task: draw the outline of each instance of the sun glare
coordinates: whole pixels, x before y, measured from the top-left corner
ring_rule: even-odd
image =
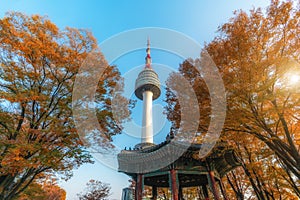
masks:
[[[296,74],[292,75],[291,75],[290,79],[290,83],[293,84],[300,83],[300,76],[298,75],[294,75]]]

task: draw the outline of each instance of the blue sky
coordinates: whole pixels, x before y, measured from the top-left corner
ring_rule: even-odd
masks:
[[[100,43],[106,40],[114,35],[130,29],[148,27],[158,27],[172,29],[183,33],[192,38],[199,43],[203,44],[213,39],[219,26],[233,16],[233,11],[239,9],[248,10],[254,7],[265,7],[269,4],[269,0],[226,0],[192,0],[186,1],[172,0],[157,0],[147,1],[135,0],[129,1],[113,0],[85,1],[67,0],[63,1],[55,0],[45,0],[41,1],[33,0],[0,0],[0,17],[2,18],[7,11],[19,11],[28,14],[34,14],[47,15],[47,17],[61,28],[68,27],[82,28],[90,30]],[[86,165],[74,171],[74,177],[66,183],[61,181],[61,186],[67,190],[67,199],[71,200],[76,199],[76,194],[82,190],[89,179],[97,179],[111,184],[112,188],[112,199],[120,199],[122,188],[128,185],[128,177],[105,166],[98,162],[93,165]],[[143,64],[145,52],[141,51],[123,56],[114,62],[116,63],[124,75],[132,68]],[[160,51],[153,51],[152,56],[153,60],[167,65],[178,64],[181,59],[167,55]],[[140,104],[138,104],[134,112],[140,112]],[[164,60],[174,60],[169,63],[164,63]],[[129,141],[129,146],[135,143],[135,141]],[[141,123],[137,119],[136,123]],[[163,129],[163,132],[168,130]]]

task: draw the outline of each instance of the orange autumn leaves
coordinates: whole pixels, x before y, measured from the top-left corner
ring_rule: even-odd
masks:
[[[88,30],[69,28],[61,30],[47,18],[36,15],[29,16],[19,13],[8,13],[0,22],[0,139],[0,199],[12,199],[26,189],[30,183],[43,173],[60,173],[64,178],[68,178],[72,175],[71,170],[78,167],[82,164],[92,162],[91,157],[85,149],[77,134],[72,117],[72,89],[77,72],[87,55],[97,47],[96,40]],[[99,111],[105,108],[105,114],[111,116],[110,99],[113,88],[120,79],[120,75],[116,67],[106,66],[109,72],[98,85],[97,102]],[[104,124],[110,122],[112,117],[103,116],[100,122]],[[112,125],[111,133],[116,134],[120,132],[119,127]],[[98,59],[105,59],[98,51]]]
[[[300,129],[300,94],[298,84],[293,87],[285,85],[282,80],[288,72],[300,73],[300,42],[299,38],[300,32],[300,12],[296,4],[274,0],[266,10],[254,9],[248,12],[242,11],[236,11],[234,16],[226,23],[219,27],[219,35],[205,46],[204,50],[212,57],[222,76],[226,90],[227,102],[227,115],[220,141],[225,141],[234,148],[243,162],[242,169],[238,169],[234,172],[236,176],[229,174],[226,183],[226,188],[232,191],[232,198],[240,198],[246,195],[260,199],[281,199],[287,198],[295,199],[300,197],[299,183],[300,175],[300,145],[299,141]],[[198,131],[202,136],[206,133],[205,125],[209,123],[210,112],[208,108],[209,104],[209,95],[206,86],[201,81],[195,82],[202,77],[195,72],[194,67],[189,63],[199,62],[196,60],[191,62],[185,62],[180,66],[179,71],[192,85],[198,98],[199,106],[202,117]],[[171,129],[176,129],[180,121],[180,106],[173,93],[167,93],[167,114],[173,125]]]

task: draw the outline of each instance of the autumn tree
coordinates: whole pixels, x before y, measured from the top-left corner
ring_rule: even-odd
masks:
[[[248,14],[243,11],[236,12],[236,16],[227,23],[220,27],[220,36],[206,46],[206,49],[213,58],[223,75],[225,86],[228,92],[228,117],[225,126],[225,131],[243,132],[254,136],[265,143],[285,166],[286,173],[291,175],[295,178],[300,179],[299,124],[300,109],[299,108],[299,91],[297,85],[293,85],[289,79],[292,74],[300,74],[300,54],[299,49],[300,45],[299,38],[300,30],[299,26],[300,18],[300,11],[294,7],[292,2],[282,2],[274,0],[268,8],[265,14],[259,9],[254,9]]]
[[[66,198],[66,191],[60,187],[56,184],[50,184],[48,185],[43,185],[43,189],[46,193],[46,197],[45,200],[65,200]]]
[[[230,199],[236,198],[237,199],[298,199],[297,192],[292,192],[294,187],[288,182],[289,177],[285,172],[283,167],[278,161],[276,155],[270,150],[266,144],[253,136],[239,133],[239,137],[237,134],[231,136],[233,138],[227,137],[228,141],[234,149],[241,163],[241,167],[235,169],[224,177],[223,181]]]
[[[107,200],[107,197],[109,197],[111,188],[110,188],[109,184],[101,182],[101,181],[91,179],[86,185],[85,191],[79,194],[78,195],[79,199],[82,200]]]
[[[299,197],[300,161],[300,132],[299,88],[294,82],[300,74],[300,26],[300,15],[299,6],[290,1],[284,2],[273,0],[265,12],[261,8],[253,9],[248,13],[240,10],[235,12],[235,16],[219,28],[219,35],[205,46],[204,51],[208,53],[214,61],[223,79],[226,91],[227,105],[227,113],[221,140],[227,142],[234,147],[239,154],[243,165],[241,169],[237,170],[238,175],[228,174],[227,182],[235,192],[236,198],[251,197],[259,199],[295,198]],[[201,67],[203,59],[200,55],[199,59],[186,61],[179,67],[179,73],[190,82],[198,99],[200,116],[198,131],[200,135],[205,134],[211,115],[210,111],[209,92],[203,80],[203,75],[201,71],[196,70],[195,66]],[[176,94],[171,91],[167,91],[167,100],[168,105],[166,110],[168,118],[172,123],[172,129],[176,130],[180,126],[181,106],[176,98]],[[241,182],[244,178],[248,179],[245,183]]]
[[[34,199],[37,200],[65,200],[66,198],[66,191],[58,186],[56,182],[47,180],[43,179],[35,180],[19,195],[13,199],[22,200]]]
[[[57,173],[68,179],[72,174],[72,169],[77,167],[84,163],[92,162],[91,157],[84,147],[77,134],[72,116],[72,89],[76,75],[81,65],[89,53],[97,47],[96,40],[89,31],[71,28],[60,29],[48,19],[37,15],[27,16],[20,13],[8,13],[0,22],[0,131],[0,199],[11,199],[23,191],[42,173]],[[116,67],[108,66],[102,54],[97,51],[98,59],[105,63],[105,74],[99,80],[95,102],[97,106],[95,109],[101,126],[105,127],[109,130],[106,134],[107,138],[111,140],[111,135],[120,133],[121,129],[113,120],[111,105],[112,88],[120,81],[120,74]]]
[[[32,182],[22,193],[13,198],[13,199],[18,200],[24,200],[31,199],[42,200],[46,199],[46,192],[43,190],[42,185],[39,184],[35,182]]]
[[[199,110],[200,115],[199,116],[198,123],[196,128],[198,137],[196,138],[200,143],[201,138],[203,138],[208,129],[210,119],[211,110],[210,105],[211,107],[210,97],[208,89],[201,73],[194,66],[199,64],[199,60],[188,59],[181,63],[179,67],[179,72],[170,74],[170,76],[167,81],[166,95],[165,102],[167,103],[166,110],[167,119],[171,122],[171,126],[170,131],[172,134],[176,134],[181,126],[187,121],[195,121],[194,117],[198,116],[191,111],[193,110]],[[186,90],[182,79],[187,80],[190,85],[186,85],[188,87],[192,86],[191,90],[194,90],[195,96],[189,93],[188,94],[181,94]],[[187,95],[188,102],[188,105],[180,104],[178,96],[180,94],[184,96]],[[186,117],[182,118],[184,108],[190,116],[192,118]],[[192,101],[190,99],[195,97],[194,101],[198,105],[191,105]],[[186,106],[186,108],[183,107]]]
[[[65,200],[66,198],[66,191],[59,186],[57,182],[58,178],[52,176],[52,174],[42,174],[40,178],[34,181],[36,182],[40,185],[45,193],[45,200]]]

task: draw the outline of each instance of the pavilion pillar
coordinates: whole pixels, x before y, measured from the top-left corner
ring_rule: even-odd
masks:
[[[205,186],[207,185],[202,185],[202,189],[205,200],[209,200],[209,196],[207,187]]]
[[[221,190],[222,195],[224,199],[224,200],[228,200],[228,199],[224,185],[222,180],[221,178],[218,182]]]
[[[152,186],[152,200],[157,200],[157,187],[156,186]]]
[[[175,169],[171,169],[169,173],[169,177],[171,188],[172,200],[178,200],[178,178],[177,171]]]
[[[135,196],[135,200],[142,200],[143,196],[143,189],[144,185],[143,174],[138,174],[137,177],[136,185]]]
[[[210,169],[208,171],[208,175],[207,175],[209,180],[210,186],[212,190],[213,195],[215,200],[220,200],[220,197],[218,193],[216,182],[214,174],[214,171]]]
[[[180,185],[179,187],[179,195],[178,193],[179,197],[179,200],[183,200],[183,189]]]

